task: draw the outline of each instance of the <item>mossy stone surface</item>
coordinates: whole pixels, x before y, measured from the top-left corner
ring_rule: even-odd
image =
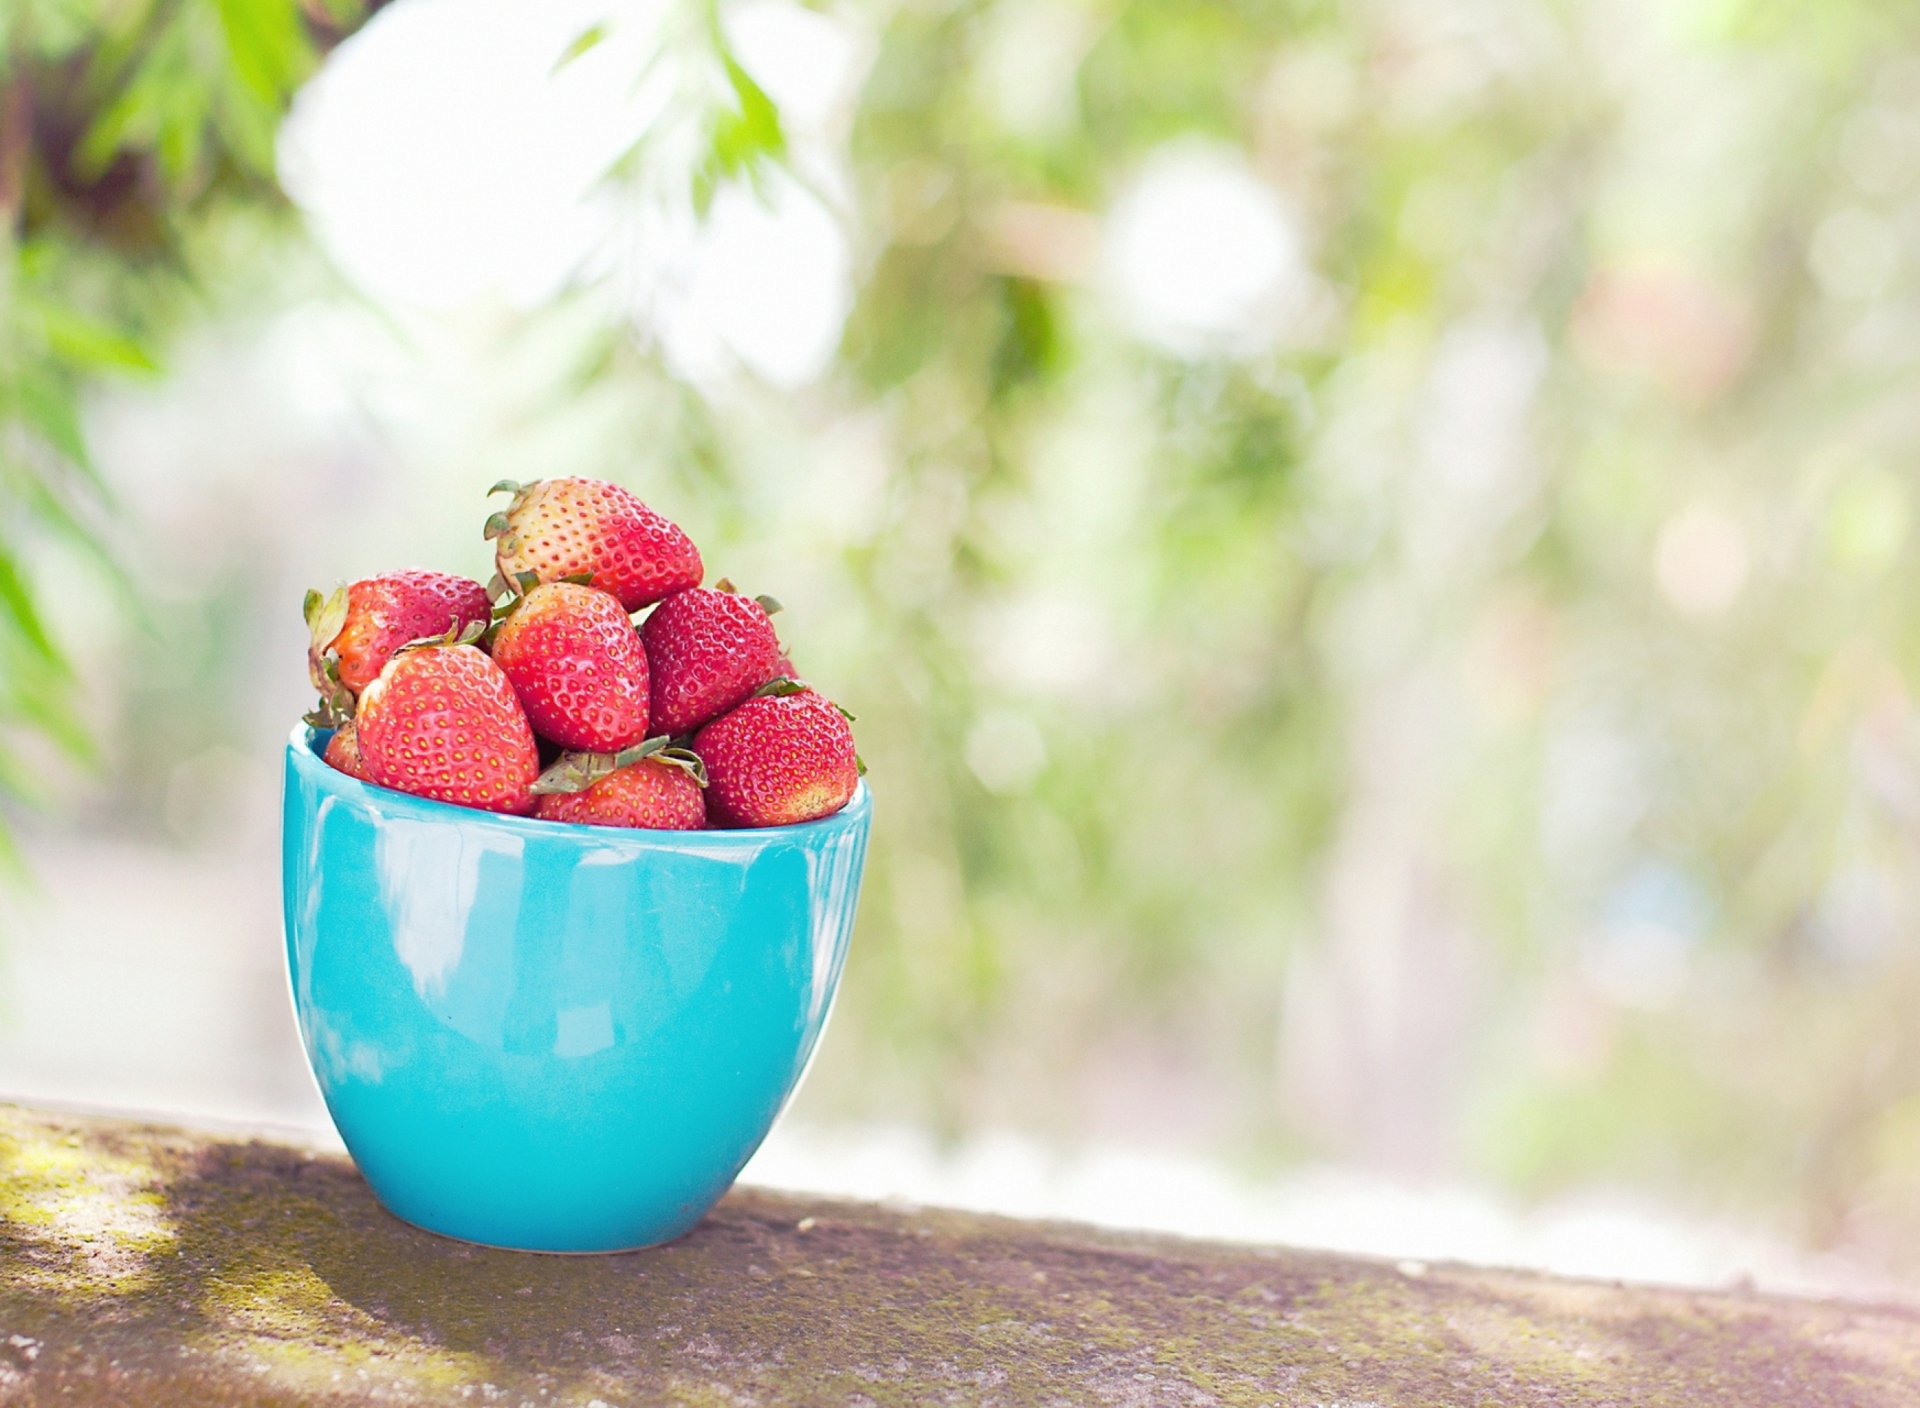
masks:
[[[1413,1276],[1371,1261],[735,1191],[694,1233],[665,1249],[603,1257],[549,1257],[489,1251],[418,1232],[384,1213],[348,1161],[282,1146],[0,1106],[0,1404],[282,1405],[448,1403],[624,1408],[646,1405],[1249,1405],[1404,1408],[1534,1405],[1675,1408],[1920,1404],[1920,1315],[1902,1309],[1649,1290],[1444,1266]]]

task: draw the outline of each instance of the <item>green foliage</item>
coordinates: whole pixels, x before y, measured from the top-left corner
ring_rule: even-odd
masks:
[[[29,0],[0,15],[0,795],[32,797],[34,769],[16,749],[40,739],[82,759],[92,756],[89,741],[77,722],[71,671],[46,628],[25,563],[33,540],[50,531],[93,551],[107,503],[82,431],[81,400],[94,379],[156,372],[155,351],[190,277],[186,249],[197,223],[226,202],[277,202],[272,180],[274,132],[293,90],[317,62],[320,44],[357,20],[359,0],[331,0],[320,29],[296,0]]]
[[[735,177],[756,175],[766,162],[784,156],[785,144],[776,107],[720,40],[716,47],[733,102],[716,104],[710,117],[705,153],[694,174],[694,204],[697,214],[706,215],[717,188]]]
[[[1917,1226],[1907,1128],[1920,1062],[1904,1011],[1916,1000],[1917,570],[1911,258],[1875,251],[1920,210],[1915,24],[1886,7],[1738,5],[1604,22],[1592,6],[1514,5],[1466,39],[1416,6],[1008,2],[863,11],[875,47],[849,143],[859,283],[828,405],[884,425],[889,473],[875,527],[843,545],[858,623],[823,677],[859,707],[881,828],[840,1027],[810,1093],[818,1108],[1058,1130],[1101,1126],[1092,1098],[1142,1066],[1177,1069],[1210,1140],[1486,1170],[1537,1194],[1599,1179],[1803,1211],[1816,1238],[1886,1217]],[[1138,334],[1112,296],[1098,246],[1138,173],[1173,143],[1223,146],[1280,195],[1307,243],[1314,287],[1293,319],[1253,346],[1169,350]],[[742,474],[752,450],[721,426],[715,463]],[[1051,75],[1017,62],[1051,43],[1062,56]]]
[[[763,192],[766,172],[786,161],[786,140],[777,107],[739,60],[721,21],[718,0],[687,0],[671,9],[662,24],[655,52],[636,82],[664,67],[673,73],[675,90],[662,115],[614,165],[609,176],[654,196],[674,202],[683,192],[662,189],[666,172],[686,172],[693,211],[704,219],[719,188],[738,179]],[[606,28],[597,24],[584,31],[564,51],[558,66],[563,67],[604,40]]]

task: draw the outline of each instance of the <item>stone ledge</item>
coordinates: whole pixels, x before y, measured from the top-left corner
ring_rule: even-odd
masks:
[[[1427,1408],[1530,1406],[1920,1405],[1920,1315],[1905,1309],[1642,1289],[1445,1266],[1412,1275],[1365,1260],[736,1191],[691,1235],[666,1249],[607,1257],[557,1258],[487,1251],[417,1232],[382,1212],[348,1160],[289,1147],[0,1105],[0,1404],[271,1405],[445,1403],[625,1408],[653,1405],[1256,1405]]]

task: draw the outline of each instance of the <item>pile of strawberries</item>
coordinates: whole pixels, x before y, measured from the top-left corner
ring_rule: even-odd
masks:
[[[617,485],[585,479],[551,479],[522,485],[503,480],[490,493],[512,493],[510,505],[487,519],[483,536],[494,543],[497,571],[491,585],[423,569],[389,573],[306,597],[310,674],[322,697],[307,722],[334,731],[324,754],[329,765],[361,780],[451,804],[573,823],[666,829],[781,826],[824,817],[848,804],[862,774],[846,712],[796,678],[769,619],[779,603],[738,593],[727,580],[704,589],[701,554],[681,529]],[[653,608],[637,628],[632,615]]]

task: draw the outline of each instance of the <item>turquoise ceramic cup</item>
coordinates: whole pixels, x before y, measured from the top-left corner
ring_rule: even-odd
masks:
[[[436,1232],[486,1245],[552,1252],[599,1252],[657,1245],[689,1230],[728,1188],[797,1086],[826,1021],[848,949],[872,810],[865,784],[841,813],[806,825],[743,831],[669,832],[561,825],[458,808],[357,782],[328,767],[319,756],[327,736],[300,727],[287,747],[282,888],[291,990],[309,1060],[341,1136],[376,1194],[399,1218]]]

